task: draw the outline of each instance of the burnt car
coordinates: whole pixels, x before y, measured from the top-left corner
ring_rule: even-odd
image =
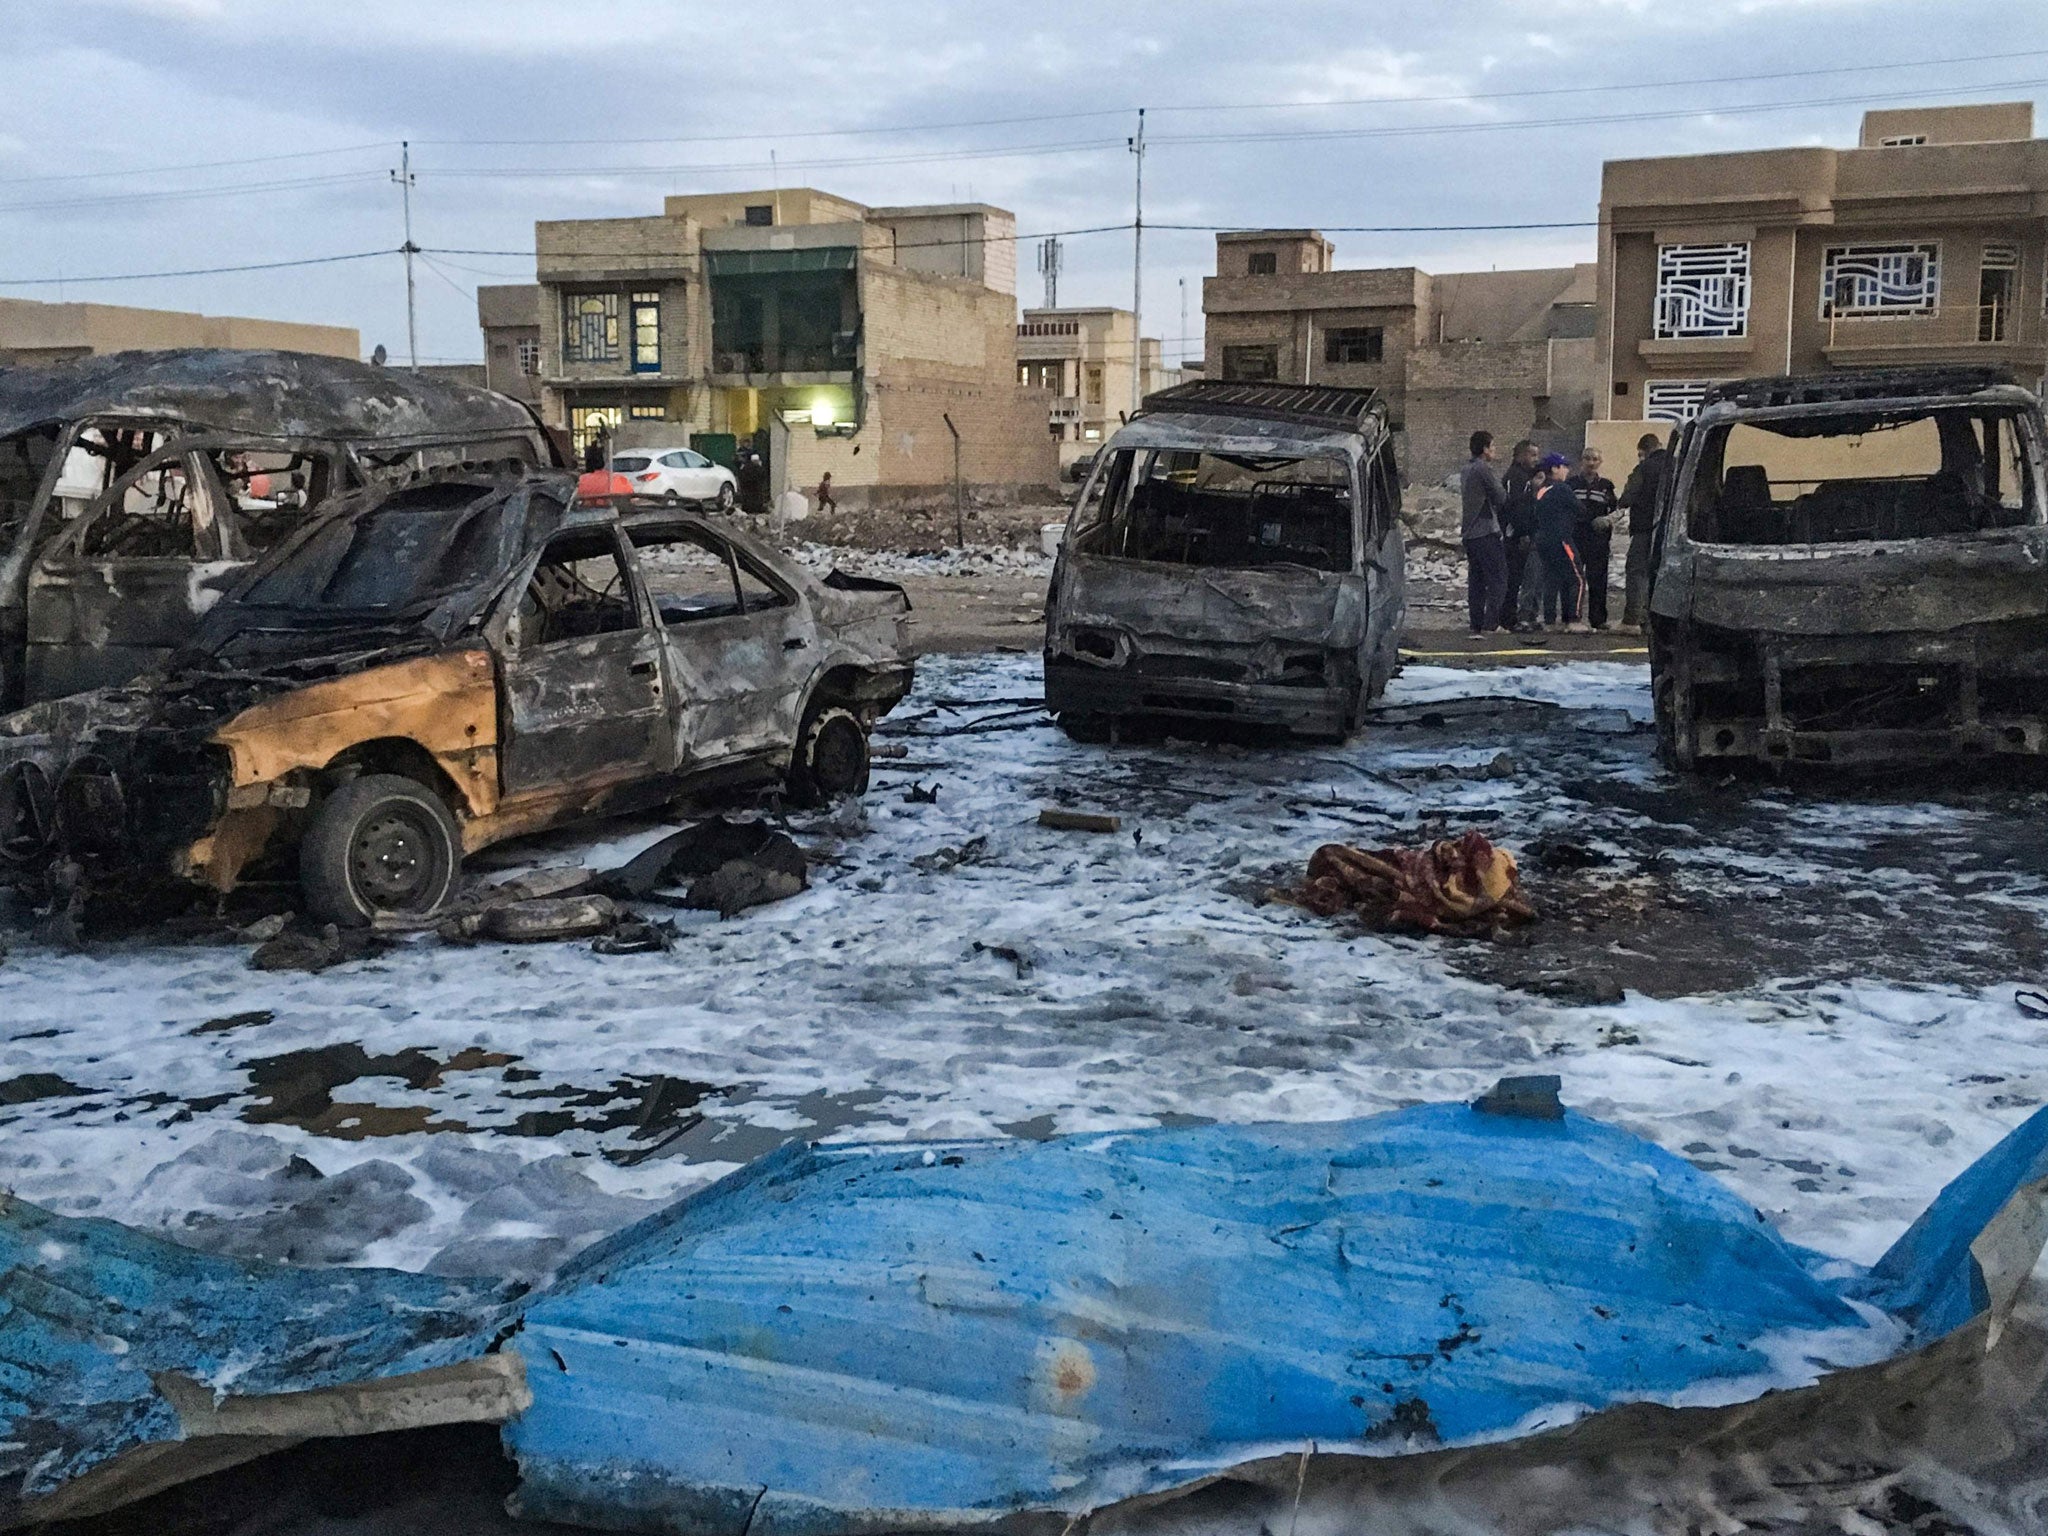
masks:
[[[560,466],[560,449],[527,405],[494,392],[340,358],[271,351],[183,349],[111,354],[47,366],[0,369],[0,709],[126,681],[192,640],[202,614],[254,561],[330,497],[458,465]]]
[[[567,474],[503,478],[455,475],[342,499],[281,544],[208,614],[194,650],[174,669],[127,685],[44,702],[0,719],[0,857],[40,897],[139,889],[164,876],[223,893],[257,874],[298,875],[308,912],[339,925],[436,910],[456,887],[464,855],[511,837],[703,791],[781,780],[799,803],[818,803],[866,789],[869,727],[910,689],[907,600],[898,586],[834,574],[821,581],[724,520],[641,503],[578,504]]]
[[[2039,399],[1997,370],[1946,367],[1747,380],[1715,386],[1678,438],[1660,509],[1650,605],[1652,676],[1661,754],[1675,767],[1735,762],[1875,767],[2048,751],[2048,526],[2044,526],[2044,427]]]
[[[1395,671],[1405,608],[1404,547],[1387,409],[1374,390],[1201,380],[1155,393],[1099,454],[1076,502],[1048,589],[1044,665],[1047,704],[1073,734],[1097,735],[1107,722],[1134,717],[1272,727],[1328,739],[1349,735]]]

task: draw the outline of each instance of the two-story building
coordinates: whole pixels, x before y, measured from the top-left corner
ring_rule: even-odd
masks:
[[[1591,429],[1613,462],[1632,463],[1635,437],[1690,418],[1710,385],[1729,378],[1935,362],[1980,362],[2007,366],[2024,381],[2039,383],[2048,368],[2048,320],[2043,319],[2048,257],[2048,141],[2034,139],[2031,103],[2004,103],[1868,112],[1856,149],[1812,147],[1608,162],[1603,173],[1599,267],[1602,419]]]
[[[582,447],[599,431],[614,441],[685,440],[728,462],[740,441],[765,453],[775,485],[809,488],[827,472],[856,500],[868,490],[934,487],[951,480],[956,431],[963,476],[976,483],[1045,483],[1057,473],[1043,396],[1018,382],[1015,337],[1015,226],[1010,212],[980,204],[871,208],[809,188],[669,197],[658,216],[537,223],[538,335],[543,411]]]
[[[1372,387],[1385,397],[1397,436],[1397,457],[1411,480],[1438,480],[1462,463],[1471,431],[1484,427],[1506,441],[1529,435],[1547,446],[1574,447],[1594,406],[1594,266],[1433,275],[1415,267],[1338,269],[1333,245],[1315,230],[1254,230],[1218,235],[1216,275],[1203,281],[1207,373],[1210,377]]]
[[[1133,311],[1112,307],[1026,308],[1016,332],[1020,384],[1052,393],[1047,422],[1063,466],[1097,449],[1129,414],[1133,399],[1133,368],[1139,370],[1136,387],[1139,397],[1181,382],[1181,370],[1164,366],[1159,339],[1139,336]]]

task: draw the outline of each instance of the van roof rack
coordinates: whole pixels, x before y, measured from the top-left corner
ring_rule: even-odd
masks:
[[[2008,369],[1979,365],[1932,365],[1916,367],[1867,369],[1815,375],[1763,377],[1729,381],[1712,386],[1703,396],[1702,407],[1725,402],[1752,408],[1970,394],[1985,389],[2013,386],[2017,382]]]
[[[1146,396],[1137,414],[1178,413],[1253,417],[1293,422],[1344,431],[1361,431],[1372,416],[1386,416],[1379,391],[1372,388],[1204,379],[1173,386]]]

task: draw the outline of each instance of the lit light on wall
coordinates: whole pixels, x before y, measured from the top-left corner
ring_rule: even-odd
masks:
[[[829,397],[821,395],[814,398],[810,407],[810,420],[814,427],[822,429],[834,425],[836,417],[834,403]]]

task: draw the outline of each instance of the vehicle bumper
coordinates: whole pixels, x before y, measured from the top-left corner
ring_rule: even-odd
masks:
[[[1044,668],[1046,705],[1055,714],[1172,718],[1279,728],[1308,735],[1343,735],[1351,728],[1355,689],[1348,686],[1249,683],[1197,677],[1152,675],[1128,668],[1107,668],[1048,654]]]

